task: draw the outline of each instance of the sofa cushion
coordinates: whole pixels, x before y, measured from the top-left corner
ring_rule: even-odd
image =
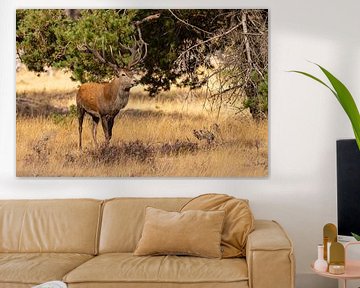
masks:
[[[245,260],[240,258],[228,259],[212,259],[184,256],[134,256],[130,253],[112,253],[98,256],[78,267],[64,277],[64,281],[68,283],[95,283],[104,282],[113,283],[117,282],[126,283],[211,283],[226,283],[247,281],[248,277],[247,265]]]
[[[248,234],[254,230],[254,218],[252,213],[246,200],[237,199],[231,196],[223,194],[204,194],[192,199],[182,207],[181,211],[196,210],[206,210],[213,211],[222,210],[226,212],[221,242],[223,253],[222,258],[243,257],[246,255],[246,243]]]
[[[170,212],[150,207],[147,206],[144,226],[141,238],[133,255],[141,256],[148,255],[189,255],[212,258],[221,258],[221,248],[220,250],[221,235],[225,213],[224,211],[209,211],[193,210],[182,212]]]
[[[22,252],[33,253],[46,252],[96,254],[97,249],[97,241],[101,210],[102,201],[87,199],[65,199],[63,200],[0,200],[0,252]]]
[[[0,287],[3,283],[34,284],[38,284],[53,280],[61,280],[63,276],[72,270],[93,257],[93,256],[85,254],[57,253],[0,253]]]
[[[133,252],[141,236],[144,220],[145,210],[148,206],[169,211],[179,211],[184,204],[189,201],[189,198],[118,198],[105,201],[103,211],[99,248],[99,253]]]

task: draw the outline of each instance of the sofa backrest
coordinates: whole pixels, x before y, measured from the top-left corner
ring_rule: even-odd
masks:
[[[97,254],[98,233],[100,222],[102,201],[87,199],[67,199],[65,200],[0,200],[0,252],[25,252],[30,253],[45,252]]]
[[[105,201],[103,208],[102,224],[101,225],[99,247],[99,253],[133,252],[139,239],[140,239],[144,222],[145,208],[149,206],[170,211],[179,211],[185,203],[186,203],[191,199],[187,198],[118,198]]]

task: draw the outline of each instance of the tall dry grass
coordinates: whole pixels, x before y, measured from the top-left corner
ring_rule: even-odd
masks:
[[[127,177],[140,176],[189,176],[212,177],[240,177],[265,176],[268,172],[268,134],[267,121],[255,122],[247,115],[237,115],[230,109],[224,109],[218,118],[217,113],[203,109],[203,101],[200,97],[185,101],[181,90],[175,90],[156,98],[145,97],[140,89],[134,91],[127,106],[120,114],[115,121],[110,147],[101,146],[97,148],[93,145],[89,118],[84,124],[83,137],[83,151],[78,150],[78,129],[76,116],[72,107],[77,90],[62,91],[66,75],[58,74],[54,76],[47,76],[43,81],[52,83],[53,88],[43,91],[29,87],[17,90],[17,132],[16,136],[17,150],[17,176],[123,176]],[[196,132],[202,131],[213,137],[210,139],[197,139]],[[104,141],[102,130],[99,124],[98,131],[98,140]],[[17,76],[17,81],[21,81],[21,71]],[[30,104],[33,113],[27,112]],[[48,111],[54,107],[61,110]],[[57,86],[57,79],[61,84]]]

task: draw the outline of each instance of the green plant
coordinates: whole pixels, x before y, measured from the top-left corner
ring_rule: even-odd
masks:
[[[343,108],[347,115],[352,125],[354,133],[359,150],[360,150],[360,115],[358,109],[354,100],[351,94],[344,84],[328,71],[325,68],[315,63],[314,64],[318,66],[325,75],[330,82],[332,86],[332,88],[324,82],[318,78],[306,72],[296,70],[288,71],[291,72],[298,73],[306,76],[320,83],[329,89],[335,96]],[[354,233],[351,233],[354,238],[358,241],[360,241],[360,236]]]
[[[347,115],[352,125],[354,133],[359,150],[360,150],[360,115],[358,109],[354,100],[351,94],[344,84],[323,67],[315,63],[314,64],[318,66],[325,75],[330,82],[332,86],[332,88],[324,82],[318,78],[308,73],[301,71],[293,70],[288,72],[293,72],[301,74],[306,76],[320,83],[329,89],[335,96],[343,108]]]
[[[77,118],[77,109],[76,105],[70,105],[67,113],[54,113],[50,114],[50,116],[54,124],[68,126],[73,120]]]
[[[262,79],[257,72],[253,71],[250,77],[251,79],[251,87],[246,87],[245,90],[247,93],[247,98],[243,102],[244,108],[249,108],[251,115],[256,119],[267,118],[268,112],[268,75],[267,71]]]
[[[351,233],[354,238],[358,241],[360,241],[360,235],[353,233]]]

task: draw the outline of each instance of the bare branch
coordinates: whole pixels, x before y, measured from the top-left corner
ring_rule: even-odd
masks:
[[[197,31],[203,32],[207,34],[213,35],[213,33],[202,29],[202,28],[196,26],[191,24],[180,18],[170,9],[167,10],[178,20],[184,24],[194,29],[195,30],[199,30]]]
[[[186,53],[195,48],[206,43],[210,42],[214,40],[225,36],[233,31],[242,25],[240,22],[239,24],[238,24],[227,31],[223,33],[212,37],[200,42],[196,44],[195,44],[181,53],[177,59],[176,61],[177,61],[183,57]]]
[[[267,108],[264,106],[267,100],[266,89],[268,65],[267,18],[265,13],[252,10],[242,10],[235,14],[228,15],[231,19],[230,30],[241,25],[241,29],[238,29],[232,33],[224,32],[216,36],[227,34],[220,40],[226,45],[219,48],[218,41],[199,42],[184,51],[189,54],[184,54],[184,56],[202,53],[203,49],[197,49],[193,47],[203,44],[212,56],[211,60],[213,64],[211,69],[206,70],[206,74],[203,79],[207,81],[205,102],[203,107],[209,107],[219,113],[221,107],[229,106],[241,113],[246,110],[256,119],[267,118]],[[186,63],[182,60],[181,64]],[[193,52],[189,53],[192,48]]]
[[[161,15],[161,13],[157,13],[157,14],[150,15],[141,20],[139,20],[133,23],[137,27],[144,23],[145,22],[153,21],[154,20],[158,19]]]
[[[241,22],[244,34],[245,40],[245,44],[247,59],[248,63],[251,67],[252,64],[252,60],[251,58],[250,47],[248,37],[246,34],[248,32],[246,22],[247,17],[246,12],[243,12],[242,15]]]

